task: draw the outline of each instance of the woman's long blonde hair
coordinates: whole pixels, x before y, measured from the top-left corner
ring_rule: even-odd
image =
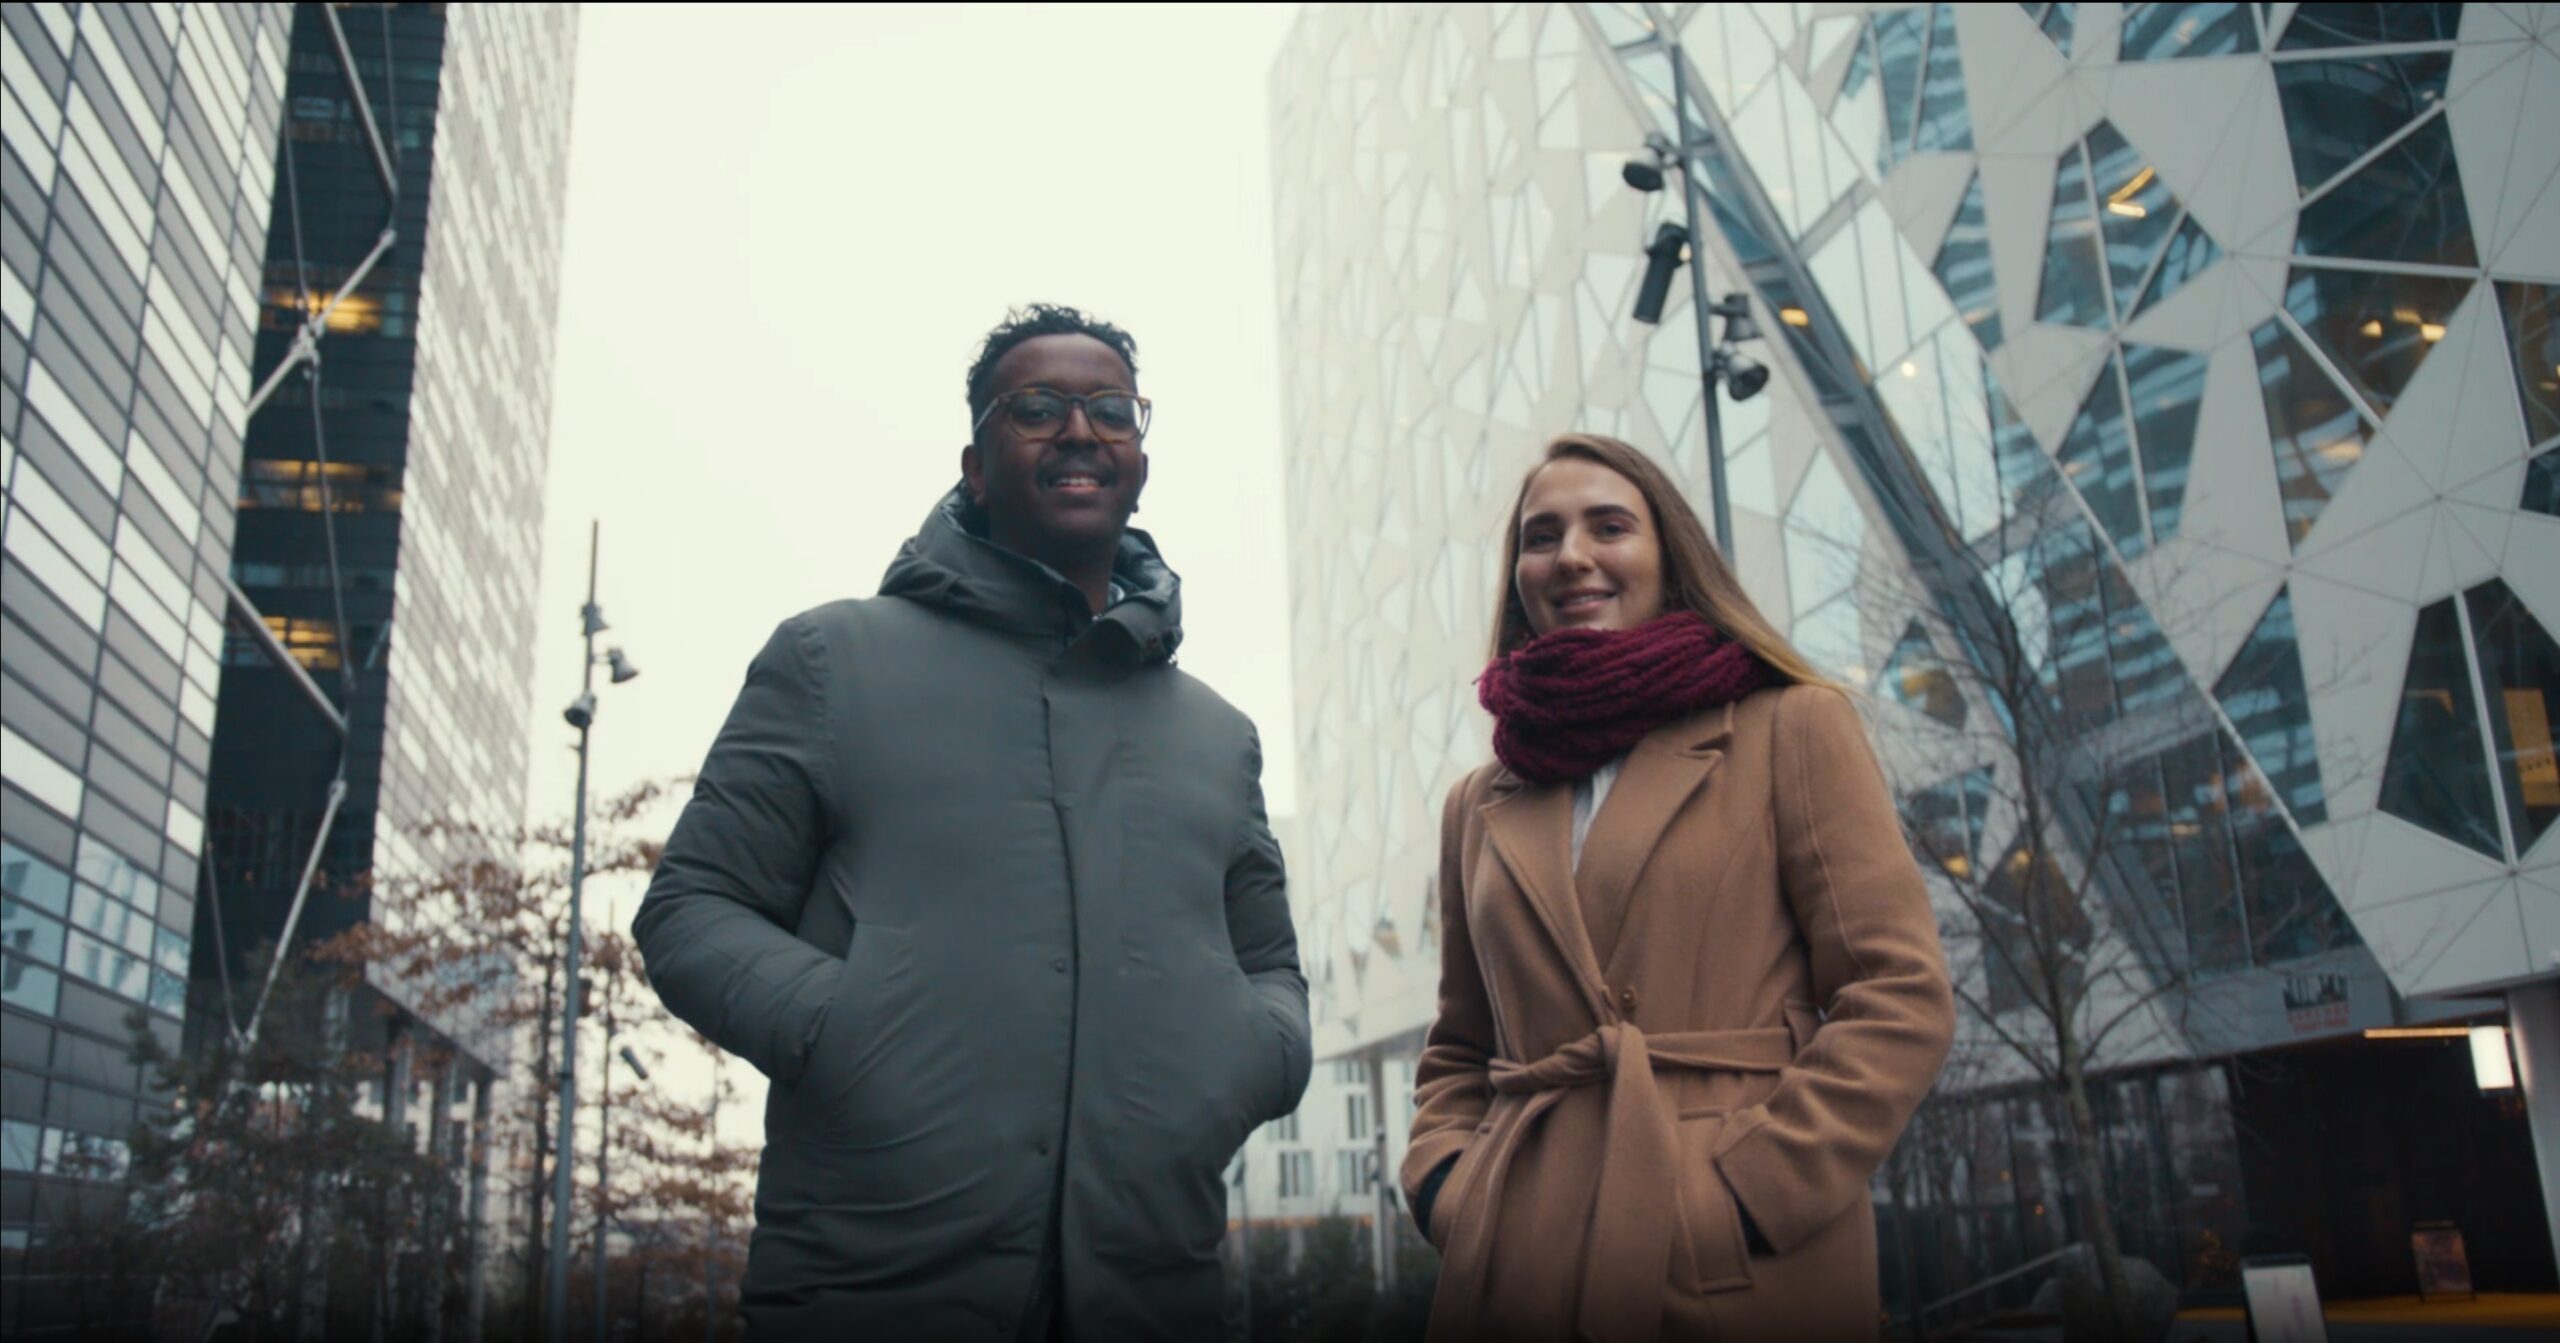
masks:
[[[1504,534],[1497,617],[1490,656],[1499,659],[1535,635],[1516,583],[1522,516],[1530,483],[1545,465],[1568,457],[1593,462],[1620,475],[1636,487],[1653,514],[1662,552],[1664,611],[1688,610],[1745,647],[1787,682],[1834,686],[1756,608],[1670,476],[1640,450],[1618,439],[1576,432],[1552,439],[1538,464],[1525,473]]]

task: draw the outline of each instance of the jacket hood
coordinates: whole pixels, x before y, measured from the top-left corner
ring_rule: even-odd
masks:
[[[1167,566],[1151,536],[1136,527],[1125,530],[1114,565],[1114,578],[1127,595],[1099,616],[1092,614],[1085,594],[1052,568],[990,542],[985,514],[958,484],[935,505],[915,536],[906,541],[884,576],[879,592],[939,608],[974,623],[1011,632],[1096,640],[1101,650],[1131,665],[1166,661],[1181,642],[1179,577]]]

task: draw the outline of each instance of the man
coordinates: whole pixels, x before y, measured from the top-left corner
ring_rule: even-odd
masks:
[[[877,598],[826,605],[785,621],[753,663],[634,922],[652,982],[675,1014],[773,1079],[743,1309],[757,1338],[1199,1340],[1222,1335],[1223,1170],[1252,1128],[1294,1110],[1311,1070],[1307,1009],[1278,850],[1263,813],[1258,739],[1248,719],[1169,661],[1180,639],[1178,581],[1145,533],[1127,528],[1149,470],[1130,336],[1070,309],[1037,305],[990,333],[967,381],[973,436],[961,453],[962,479],[891,565]]]

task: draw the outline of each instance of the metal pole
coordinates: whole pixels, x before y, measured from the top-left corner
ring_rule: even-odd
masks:
[[[715,1223],[710,1203],[706,1201],[704,1211],[705,1222],[704,1235],[703,1276],[705,1291],[705,1343],[717,1343],[718,1337],[714,1261],[714,1237]],[[706,1131],[708,1154],[715,1168],[717,1164],[717,1118],[723,1093],[722,1054],[713,1050],[713,1082]]]
[[[573,1191],[575,1070],[580,984],[582,889],[584,874],[590,728],[579,727],[578,764],[563,997],[561,1058],[557,1080],[558,1139],[555,1161],[546,1336],[552,1343],[566,1343],[568,1327],[568,1278]],[[583,618],[585,652],[582,661],[582,697],[592,693],[594,619]],[[594,611],[600,525],[591,523],[590,581],[585,612]]]
[[[609,1181],[612,1043],[618,1025],[613,994],[614,983],[609,979],[604,986],[604,1039],[599,1065],[600,1130],[597,1163],[598,1206],[595,1217],[595,1244],[593,1254],[595,1343],[605,1343],[608,1335],[607,1283],[608,1251],[606,1242],[610,1193]],[[608,927],[614,926],[614,914],[609,906]]]
[[[1713,336],[1711,308],[1705,271],[1706,253],[1704,225],[1691,172],[1690,150],[1692,138],[1684,55],[1676,38],[1665,39],[1672,66],[1681,191],[1690,241],[1689,272],[1703,385],[1702,408],[1704,413],[1715,544],[1729,567],[1736,563],[1718,405],[1723,360]]]
[[[1377,1290],[1382,1297],[1392,1292],[1396,1284],[1396,1247],[1398,1240],[1394,1223],[1397,1212],[1394,1179],[1388,1161],[1390,1143],[1387,1125],[1387,1108],[1384,1081],[1385,1047],[1382,1043],[1369,1050],[1369,1086],[1373,1125],[1371,1161],[1373,1165],[1376,1262],[1375,1271]]]

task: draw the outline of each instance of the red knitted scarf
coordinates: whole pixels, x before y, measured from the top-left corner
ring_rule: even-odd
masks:
[[[1480,703],[1495,717],[1494,750],[1501,762],[1524,779],[1539,784],[1586,778],[1662,724],[1709,707],[1734,701],[1775,680],[1759,658],[1691,612],[1675,612],[1626,630],[1564,628],[1535,637],[1490,664],[1478,680]]]

